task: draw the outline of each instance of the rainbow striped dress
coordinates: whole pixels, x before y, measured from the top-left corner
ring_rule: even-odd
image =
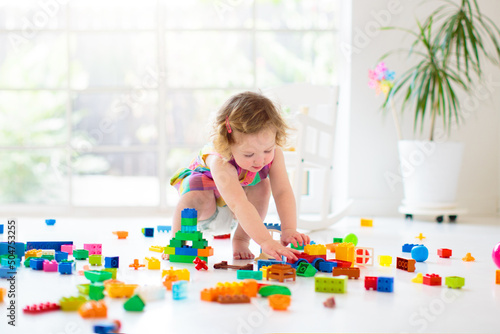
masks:
[[[198,155],[191,163],[188,168],[180,168],[170,180],[170,184],[176,188],[181,196],[182,195],[190,191],[213,190],[216,200],[217,206],[221,207],[226,205],[217,188],[213,179],[210,169],[206,163],[206,160],[209,155],[219,155],[214,149],[213,144],[206,144],[200,151]],[[229,162],[236,168],[239,178],[239,182],[243,187],[256,185],[257,184],[268,176],[272,163],[272,162],[265,166],[258,172],[251,172],[238,166],[233,158]]]

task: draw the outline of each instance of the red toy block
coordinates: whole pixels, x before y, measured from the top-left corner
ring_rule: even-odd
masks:
[[[23,310],[24,313],[35,314],[47,312],[51,311],[55,311],[60,309],[60,307],[58,304],[54,303],[46,302],[48,303],[42,303],[37,305],[35,304],[31,306],[26,306]]]
[[[441,286],[442,284],[442,279],[439,275],[435,274],[426,274],[423,278],[423,284],[433,286]]]
[[[450,258],[452,255],[452,251],[451,249],[441,248],[437,250],[437,252],[438,256],[442,258]]]
[[[226,239],[230,238],[231,234],[224,234],[222,235],[218,235],[214,236],[214,239]]]
[[[377,289],[377,285],[378,277],[366,276],[365,277],[365,289],[368,290],[372,289],[376,291]]]
[[[198,257],[197,256],[193,262],[195,265],[196,263],[195,269],[199,271],[200,270],[208,270],[208,267],[206,262],[202,260]]]

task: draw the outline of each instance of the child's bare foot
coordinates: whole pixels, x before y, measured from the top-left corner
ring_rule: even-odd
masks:
[[[247,240],[243,240],[235,238],[234,237],[232,241],[233,249],[233,259],[237,260],[244,259],[252,259],[254,258],[254,254],[249,250],[249,241]]]

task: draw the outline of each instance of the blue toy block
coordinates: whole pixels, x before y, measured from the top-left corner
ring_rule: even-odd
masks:
[[[182,225],[181,227],[181,231],[184,232],[196,232],[197,230],[197,226],[195,225]]]
[[[63,260],[67,260],[69,254],[67,252],[57,251],[55,253],[55,259],[57,262],[61,262]]]
[[[415,261],[419,262],[423,262],[428,259],[429,252],[426,246],[421,245],[419,246],[415,246],[411,251],[411,256]]]
[[[119,257],[117,256],[115,257],[105,257],[105,268],[119,268]]]
[[[263,266],[270,266],[274,264],[286,264],[286,262],[285,261],[269,260],[258,260],[257,263],[258,268],[256,269],[259,270]]]
[[[34,270],[43,270],[43,265],[44,261],[48,261],[46,259],[40,258],[30,258],[30,268]]]
[[[186,246],[182,246],[184,247],[176,248],[175,249],[175,255],[181,255],[194,256],[198,256],[198,249]]]
[[[94,325],[93,329],[93,333],[100,334],[104,334],[117,333],[119,328],[118,327],[116,322],[115,322],[107,321],[109,322],[105,322]]]
[[[292,264],[291,263],[292,268],[296,268],[295,269],[299,267],[297,266],[301,265],[299,264],[303,262],[306,263],[310,263],[307,260],[303,259],[298,259],[297,261]]]
[[[36,241],[34,242],[27,242],[26,247],[27,250],[36,249],[53,249],[57,251],[61,251],[61,246],[64,245],[73,245],[73,241]]]
[[[384,292],[393,292],[394,278],[392,277],[378,277],[377,282],[377,291]]]
[[[174,300],[179,300],[187,298],[187,281],[176,281],[172,283],[172,295]]]
[[[16,274],[16,270],[9,267],[0,267],[0,278],[4,278],[8,279],[12,276]]]
[[[325,261],[319,263],[319,268],[318,270],[323,272],[327,272],[331,273],[333,269],[337,267],[337,263],[335,262]]]
[[[3,234],[4,232],[4,225],[2,224],[0,224],[0,234]]]
[[[281,225],[277,223],[273,224],[264,223],[265,227],[269,230],[276,230],[281,231]]]
[[[11,259],[5,257],[1,259],[0,265],[3,267],[8,267],[15,266],[16,268],[20,267],[20,259],[16,257]]]
[[[14,255],[14,254],[20,259],[22,259],[24,255],[25,251],[25,244],[20,242],[13,243],[5,242],[0,242],[0,255]]]
[[[157,231],[160,232],[170,232],[172,228],[171,226],[163,225],[158,225],[157,227]]]
[[[46,219],[45,221],[46,225],[51,226],[55,225],[56,221],[55,219]]]
[[[313,264],[313,268],[314,267],[318,270],[320,270],[320,266],[322,262],[326,262],[326,260],[322,258],[318,258],[314,259],[311,263],[312,266]]]
[[[144,228],[143,227],[142,232],[144,235],[144,236],[149,237],[153,237],[154,235],[154,228]]]
[[[422,244],[409,244],[407,243],[402,246],[402,252],[408,253],[412,253],[411,252],[414,246],[419,246]]]
[[[60,262],[58,266],[58,270],[60,274],[72,274],[75,269],[75,262]]]
[[[181,218],[197,218],[197,210],[192,208],[186,208],[182,210],[181,214]]]
[[[316,243],[316,242],[311,240],[309,244],[311,245],[315,245]]]

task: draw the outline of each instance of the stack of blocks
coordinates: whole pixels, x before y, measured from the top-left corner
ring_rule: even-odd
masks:
[[[181,230],[176,232],[175,237],[170,240],[169,246],[165,247],[164,253],[169,255],[169,259],[171,262],[192,263],[197,256],[202,260],[207,262],[209,256],[213,256],[213,248],[208,245],[208,241],[203,238],[203,233],[197,230],[197,211],[194,209],[184,209],[181,213]],[[188,240],[192,242],[192,245],[187,245]]]

